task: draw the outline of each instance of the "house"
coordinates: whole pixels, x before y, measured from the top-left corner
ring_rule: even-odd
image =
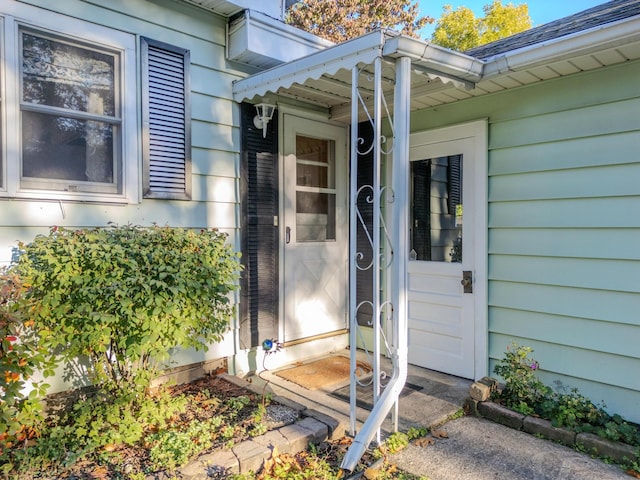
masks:
[[[182,351],[175,359],[178,365],[205,363],[226,356],[231,373],[250,372],[357,346],[391,356],[399,367],[372,416],[384,416],[394,389],[403,382],[402,364],[407,362],[471,379],[489,374],[512,340],[533,347],[546,384],[558,380],[636,422],[640,422],[640,168],[640,0],[616,0],[462,54],[383,30],[335,46],[280,23],[282,2],[134,0],[109,2],[29,0],[2,4],[2,177],[0,231],[0,261],[9,262],[16,239],[28,240],[51,225],[100,226],[109,222],[221,228],[242,253],[245,266],[237,320],[226,340],[203,354]],[[266,357],[260,345],[268,337],[284,344],[279,354]],[[268,123],[258,116],[255,104],[277,107]],[[48,57],[70,60],[68,67],[54,68]],[[82,102],[74,95],[92,84]]]

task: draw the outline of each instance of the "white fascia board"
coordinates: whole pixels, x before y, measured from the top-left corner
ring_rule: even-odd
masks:
[[[448,76],[455,80],[473,83],[478,82],[482,76],[484,64],[482,60],[427,42],[407,36],[397,36],[387,39],[382,54],[392,57],[411,57],[413,69],[423,69],[427,73],[439,74],[443,76]]]
[[[246,10],[244,14],[229,25],[227,54],[228,59],[255,66],[264,68],[265,64],[271,66],[292,61],[335,45],[333,43],[256,11]]]
[[[382,49],[385,39],[385,34],[381,31],[376,31],[324,50],[273,68],[264,72],[234,82],[233,89],[234,101],[239,102],[250,99],[256,96],[263,96],[268,92],[275,92],[280,88],[287,88],[295,83],[302,84],[307,80],[320,78],[324,74],[333,74],[342,69],[349,69],[358,64],[371,64],[375,58],[382,56]]]
[[[230,16],[243,10],[252,9],[263,13],[277,19],[282,19],[284,13],[283,0],[183,0],[184,2],[193,4],[224,16]]]
[[[570,35],[525,47],[492,57],[485,60],[486,64],[483,76],[483,80],[503,74],[552,63],[563,60],[567,60],[640,40],[640,16],[604,25]]]

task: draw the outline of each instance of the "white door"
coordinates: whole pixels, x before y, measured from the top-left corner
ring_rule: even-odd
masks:
[[[347,165],[346,130],[341,127],[301,118],[291,115],[284,115],[284,160],[283,171],[284,193],[283,197],[284,255],[284,342],[330,333],[347,328],[347,268],[348,236]]]
[[[483,337],[477,330],[475,294],[480,286],[476,277],[478,272],[477,255],[478,230],[483,222],[485,205],[477,202],[483,195],[476,195],[475,188],[483,188],[477,176],[484,170],[478,167],[478,157],[483,155],[480,149],[484,141],[468,134],[468,130],[455,127],[434,132],[423,132],[412,135],[411,141],[410,222],[410,258],[408,264],[408,296],[409,362],[427,368],[467,378],[474,378],[479,370],[478,353],[485,354],[483,344],[476,350],[476,340]]]

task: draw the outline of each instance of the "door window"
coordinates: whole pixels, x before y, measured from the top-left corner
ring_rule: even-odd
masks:
[[[336,240],[336,194],[334,141],[297,135],[296,140],[296,238],[298,242],[320,242]]]
[[[462,237],[463,209],[462,186],[462,154],[428,159],[411,162],[412,211],[411,234],[411,260],[431,261],[455,263],[462,263]]]

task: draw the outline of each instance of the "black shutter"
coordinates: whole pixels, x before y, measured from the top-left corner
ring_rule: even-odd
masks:
[[[461,165],[462,155],[448,156],[447,182],[448,190],[448,213],[451,215],[456,215],[456,206],[462,203],[462,178]]]
[[[431,195],[431,174],[432,164],[431,160],[423,160],[411,162],[411,172],[413,197],[411,235],[412,237],[412,248],[417,254],[417,260],[431,260],[431,227],[430,223],[431,219],[430,199]]]
[[[373,268],[366,270],[356,270],[356,304],[366,301],[372,301],[373,289]],[[364,185],[373,185],[373,150],[365,155],[359,155],[358,160],[357,183],[359,188]],[[363,257],[357,260],[360,266],[365,266],[371,264],[373,251],[365,230],[359,222],[357,222],[356,242],[358,251]],[[371,195],[370,191],[366,191],[358,197],[357,206],[368,231],[372,234],[373,222],[373,204],[366,201],[366,197]],[[360,148],[367,149],[373,141],[374,135],[373,128],[370,122],[366,121],[358,124],[358,137],[364,140]],[[373,312],[371,306],[364,304],[358,311],[357,319],[359,325],[371,325]]]
[[[263,340],[269,338],[277,339],[278,329],[278,253],[279,249],[278,228],[274,224],[274,219],[278,214],[277,115],[269,122],[266,139],[261,129],[255,128],[253,121],[256,111],[253,105],[241,104],[242,157],[241,173],[242,217],[242,262],[244,267],[241,283],[241,315],[239,339],[241,348],[246,349],[260,345]]]

